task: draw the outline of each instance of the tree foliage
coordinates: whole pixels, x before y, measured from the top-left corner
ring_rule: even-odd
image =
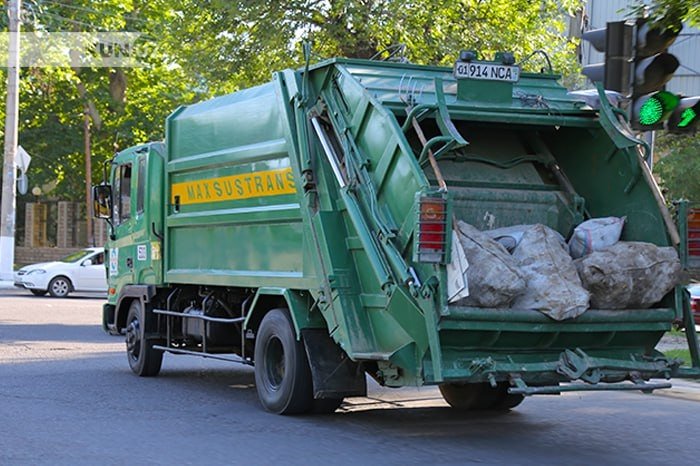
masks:
[[[549,54],[556,70],[565,73],[577,72],[575,41],[565,34],[569,14],[581,7],[582,0],[417,0],[410,2],[394,0],[284,0],[277,2],[257,0],[24,0],[23,30],[60,31],[135,31],[142,32],[145,68],[24,68],[21,73],[20,104],[20,143],[34,158],[29,172],[30,186],[39,186],[51,197],[81,201],[85,191],[83,119],[86,111],[90,118],[93,159],[93,179],[101,179],[102,164],[118,149],[146,141],[162,139],[165,117],[178,106],[267,81],[274,70],[302,66],[301,42],[310,40],[316,57],[344,56],[369,58],[393,44],[406,43],[406,58],[414,63],[451,65],[461,49],[473,49],[489,60],[498,51],[512,51],[520,61],[539,49]],[[545,65],[537,55],[523,66],[534,71]],[[0,114],[4,122],[4,106]]]
[[[659,178],[668,200],[687,199],[700,203],[700,139],[694,134],[682,135],[670,135],[666,134],[658,139],[655,150],[661,157],[654,170]]]
[[[631,16],[643,16],[647,14],[661,25],[675,27],[679,21],[684,22],[691,26],[700,26],[700,0],[654,0],[650,1],[636,0],[630,9]]]
[[[229,89],[269,79],[271,70],[302,65],[300,42],[310,40],[315,56],[324,58],[336,56],[369,58],[393,44],[406,44],[406,58],[413,63],[451,65],[461,49],[478,50],[483,58],[491,59],[496,51],[512,51],[521,60],[539,48],[550,54],[558,71],[569,73],[576,70],[575,43],[564,35],[569,15],[581,6],[581,0],[458,0],[450,2],[439,0],[418,0],[411,2],[392,0],[288,0],[278,2],[209,0],[203,1],[175,0],[177,19],[171,26],[171,34],[166,40],[174,41],[189,73],[198,74],[207,82]],[[185,13],[193,11],[194,4],[203,5],[205,12],[194,21]],[[544,64],[534,60],[526,66],[536,70]],[[197,36],[197,30],[217,31]]]

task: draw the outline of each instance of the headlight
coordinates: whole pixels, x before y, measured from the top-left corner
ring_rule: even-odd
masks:
[[[45,270],[41,269],[35,269],[27,272],[27,275],[32,274],[45,274],[46,272]]]

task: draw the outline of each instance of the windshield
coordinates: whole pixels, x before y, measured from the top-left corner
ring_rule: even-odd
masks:
[[[73,253],[60,259],[61,262],[69,263],[76,262],[80,260],[93,253],[93,251],[89,250],[82,250]]]

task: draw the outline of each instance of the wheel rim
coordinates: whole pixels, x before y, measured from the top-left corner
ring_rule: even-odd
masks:
[[[126,330],[126,342],[127,352],[130,358],[134,361],[138,361],[140,353],[140,345],[141,339],[140,330],[140,326],[138,318],[133,318],[128,324]]]
[[[267,343],[265,349],[264,366],[265,382],[269,389],[276,391],[281,387],[285,372],[285,356],[283,344],[280,339],[273,335]]]
[[[68,284],[65,280],[61,279],[57,279],[56,281],[55,279],[51,287],[51,288],[54,293],[55,294],[59,296],[64,296],[68,291]]]

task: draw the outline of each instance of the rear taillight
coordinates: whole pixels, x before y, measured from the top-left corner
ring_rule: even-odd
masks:
[[[442,197],[423,196],[419,198],[417,230],[417,253],[416,258],[418,262],[441,263],[446,263],[446,257],[448,241],[448,223],[447,200]]]
[[[695,298],[691,298],[691,309],[695,312],[700,312],[700,299]]]

